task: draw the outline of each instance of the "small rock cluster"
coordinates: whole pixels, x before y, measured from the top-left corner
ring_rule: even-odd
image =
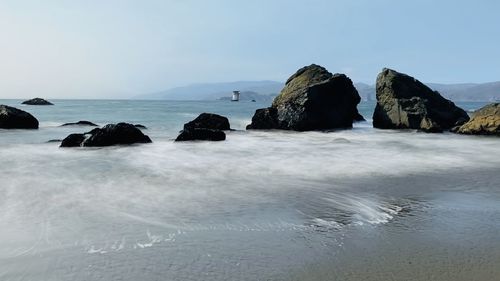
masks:
[[[62,140],[60,147],[99,147],[117,145],[125,145],[139,143],[150,143],[152,142],[150,138],[133,125],[128,123],[119,123],[117,124],[109,124],[101,128],[97,128],[82,134],[71,134]]]

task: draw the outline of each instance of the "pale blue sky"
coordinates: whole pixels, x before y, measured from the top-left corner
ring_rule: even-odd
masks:
[[[447,83],[500,81],[500,1],[490,0],[477,1],[425,0],[414,1],[392,0],[355,0],[347,1],[325,0],[298,1],[270,0],[239,1],[235,0],[95,1],[44,1],[0,0],[0,98],[26,98],[36,96],[51,98],[126,98],[138,94],[152,92],[196,82],[221,82],[241,80],[284,80],[298,68],[311,63],[321,64],[333,72],[346,72],[353,80],[373,84],[377,73],[386,66],[411,74],[423,81]]]

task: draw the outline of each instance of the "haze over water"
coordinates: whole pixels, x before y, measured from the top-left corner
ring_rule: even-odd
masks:
[[[99,100],[54,100],[55,107],[20,106],[18,100],[1,100],[1,104],[13,105],[34,114],[40,121],[40,130],[0,130],[0,280],[364,280],[494,280],[499,276],[500,248],[498,241],[500,226],[499,190],[500,174],[500,149],[497,138],[449,134],[428,134],[411,131],[386,131],[372,128],[371,121],[356,123],[353,129],[329,132],[243,131],[256,109],[268,106],[263,103],[211,101],[196,102]],[[123,147],[64,149],[46,141],[91,129],[82,127],[59,127],[62,123],[89,120],[101,125],[123,121],[148,126],[144,132],[154,140],[152,144]],[[173,143],[182,125],[202,112],[213,112],[227,116],[236,131],[228,132],[226,142]],[[373,111],[374,103],[362,103],[359,107],[361,114],[369,119]],[[466,110],[481,108],[482,103],[456,103]]]

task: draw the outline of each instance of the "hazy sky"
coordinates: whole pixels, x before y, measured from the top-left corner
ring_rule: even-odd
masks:
[[[126,98],[138,94],[158,91],[195,82],[221,82],[241,80],[284,80],[298,68],[311,63],[321,64],[331,71],[347,73],[354,81],[373,83],[377,74],[383,67],[388,66],[415,76],[424,82],[483,82],[500,80],[500,1],[421,0],[417,1],[389,0],[314,0],[308,1],[278,0],[223,0],[105,1],[44,1],[0,0],[0,98],[25,98],[37,96],[52,98]]]

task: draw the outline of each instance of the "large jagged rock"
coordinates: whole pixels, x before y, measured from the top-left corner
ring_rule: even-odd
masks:
[[[428,132],[441,132],[462,124],[468,121],[469,117],[465,111],[443,97],[436,91],[432,90],[421,82],[410,76],[390,69],[384,68],[377,78],[376,89],[377,104],[373,116],[373,127],[383,129],[416,129]]]
[[[99,147],[117,145],[125,145],[139,143],[152,143],[151,139],[146,135],[145,135],[137,128],[134,125],[126,123],[120,123],[116,124],[109,124],[101,128],[97,128],[83,134],[71,134],[62,141],[61,147],[76,147],[80,146],[87,147]]]
[[[0,105],[0,128],[5,129],[38,129],[39,123],[37,119],[29,113],[19,109],[12,107],[4,105]]]
[[[185,124],[184,123],[184,128],[176,139],[175,141],[190,141],[195,140],[216,141],[220,141],[225,140],[226,136],[223,130],[230,130],[230,125],[228,119],[225,117],[220,115],[209,113],[202,113],[195,119]]]
[[[483,107],[476,111],[474,113],[471,119],[466,123],[459,127],[455,127],[453,130],[454,132],[462,134],[483,135],[495,135],[500,136],[500,103],[493,103]]]
[[[247,126],[247,129],[278,129],[302,131],[317,130],[323,130],[339,128],[351,128],[353,122],[362,119],[356,108],[361,99],[351,80],[345,74],[332,74],[322,67],[318,65],[312,64],[312,65],[301,68],[286,81],[285,86],[280,93],[274,100],[270,108],[257,110],[253,118],[251,124]]]
[[[22,103],[22,104],[31,105],[52,105],[54,104],[44,99],[40,98],[32,98],[34,99],[27,100],[23,102]]]

